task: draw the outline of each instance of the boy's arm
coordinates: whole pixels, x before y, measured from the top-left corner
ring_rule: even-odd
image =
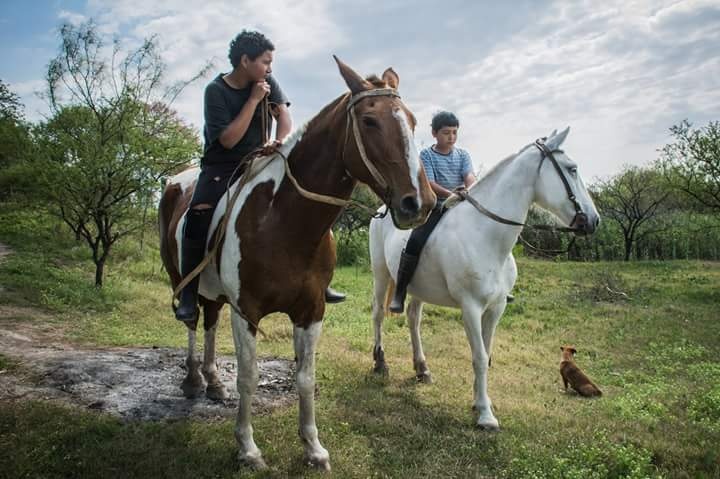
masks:
[[[292,117],[289,109],[286,104],[277,105],[275,109],[277,113],[276,120],[277,120],[276,135],[276,140],[281,141],[292,131]]]
[[[471,185],[475,183],[476,179],[476,177],[473,172],[470,172],[465,175],[463,179],[464,184],[466,188],[470,188]]]
[[[218,139],[221,145],[227,149],[231,149],[244,137],[251,122],[255,111],[259,103],[270,90],[270,86],[265,81],[254,83],[250,96],[238,115],[233,120],[222,132]]]
[[[463,182],[465,187],[468,188],[477,180],[472,170],[472,162],[469,153],[462,149],[463,155]]]
[[[451,194],[452,196],[452,191],[450,191],[438,184],[433,181],[429,181],[431,188],[435,194],[439,197],[444,198],[448,198]]]

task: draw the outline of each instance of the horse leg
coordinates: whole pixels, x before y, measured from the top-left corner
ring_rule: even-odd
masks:
[[[382,325],[385,315],[385,301],[390,278],[389,273],[385,267],[383,271],[375,273],[374,278],[374,294],[372,307],[372,311],[374,327],[374,343],[373,355],[374,365],[373,372],[379,374],[384,375],[388,375],[388,368],[384,358],[384,352],[382,344]]]
[[[494,305],[487,308],[482,317],[482,334],[484,346],[488,356],[488,366],[491,366],[493,340],[496,327],[506,307],[506,300],[503,300],[502,304]]]
[[[215,400],[220,400],[228,398],[228,393],[219,376],[216,359],[216,334],[219,316],[222,306],[220,303],[209,302],[203,305],[204,341],[204,357],[202,369],[202,373],[207,383],[206,391],[205,393],[207,398]]]
[[[413,350],[413,363],[416,374],[416,379],[420,382],[428,384],[432,383],[432,379],[431,374],[427,366],[422,344],[420,332],[420,325],[422,317],[422,311],[423,305],[422,301],[415,297],[412,297],[407,308],[407,315],[409,322],[409,327]]]
[[[254,329],[242,316],[233,310],[231,314],[231,323],[237,359],[237,388],[239,395],[239,403],[235,431],[235,437],[239,445],[239,458],[240,462],[254,469],[263,469],[267,467],[262,457],[261,452],[256,445],[253,438],[253,429],[251,423],[251,402],[257,387],[259,376],[256,357],[256,339]]]
[[[322,328],[322,321],[313,323],[306,328],[294,326],[294,347],[297,360],[296,382],[299,398],[299,435],[304,445],[304,461],[323,470],[330,470],[329,455],[328,451],[320,444],[315,420],[314,403],[315,381],[315,351]]]
[[[474,396],[473,407],[479,414],[476,423],[481,429],[490,430],[499,430],[499,424],[492,411],[492,404],[487,392],[487,375],[489,363],[489,357],[482,337],[482,326],[483,308],[476,304],[470,303],[463,305],[463,322],[471,349],[473,367],[475,376],[474,383]]]
[[[205,384],[203,378],[200,373],[200,361],[195,357],[196,339],[196,333],[197,321],[190,323],[186,323],[188,330],[188,350],[185,363],[187,369],[187,373],[183,381],[180,386],[186,398],[195,398],[201,395],[205,389]]]

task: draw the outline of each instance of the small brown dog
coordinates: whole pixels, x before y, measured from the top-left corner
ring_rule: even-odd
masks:
[[[560,373],[567,393],[568,383],[579,395],[587,397],[601,396],[603,394],[596,385],[584,374],[574,362],[573,357],[577,350],[572,346],[567,345],[560,347],[561,351]]]

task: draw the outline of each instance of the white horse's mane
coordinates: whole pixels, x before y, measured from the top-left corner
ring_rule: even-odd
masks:
[[[502,170],[518,156],[522,153],[529,148],[534,145],[534,143],[530,143],[519,150],[519,151],[508,156],[496,164],[483,175],[476,180],[468,189],[470,191],[472,190],[482,183],[488,181],[492,178]]]

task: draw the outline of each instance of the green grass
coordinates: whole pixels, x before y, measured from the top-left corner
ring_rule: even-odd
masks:
[[[566,478],[647,477],[689,478],[720,477],[720,313],[720,264],[701,262],[630,263],[568,263],[520,259],[516,303],[510,305],[498,328],[488,387],[503,431],[492,435],[473,428],[471,362],[460,314],[452,309],[427,306],[422,328],[425,350],[435,383],[421,386],[414,382],[409,338],[404,316],[388,317],[383,328],[390,378],[377,378],[369,373],[372,367],[371,278],[366,268],[338,268],[332,286],[349,293],[348,302],[328,307],[317,362],[318,388],[317,415],[321,441],[330,452],[335,477],[562,477]],[[40,214],[28,219],[8,211],[0,216],[0,241],[10,244],[16,252],[0,265],[3,286],[0,302],[40,308],[76,342],[99,345],[185,346],[185,329],[172,318],[169,306],[170,291],[151,235],[140,254],[131,242],[119,246],[107,268],[106,286],[101,292],[92,288],[93,268],[82,245],[60,233]],[[187,421],[124,424],[108,416],[37,402],[2,402],[0,412],[0,477],[242,477],[254,475],[236,468],[232,421],[199,422]],[[302,449],[297,434],[297,407],[292,407],[254,418],[255,438],[271,468],[257,477],[279,477],[315,475],[301,464]],[[598,383],[605,395],[596,401],[563,394],[558,368],[560,344],[575,344],[578,364]],[[259,338],[258,354],[293,357],[290,322],[276,314],[260,323],[268,336]],[[233,353],[226,310],[218,338],[221,353]],[[15,368],[14,360],[0,355],[0,370]]]

